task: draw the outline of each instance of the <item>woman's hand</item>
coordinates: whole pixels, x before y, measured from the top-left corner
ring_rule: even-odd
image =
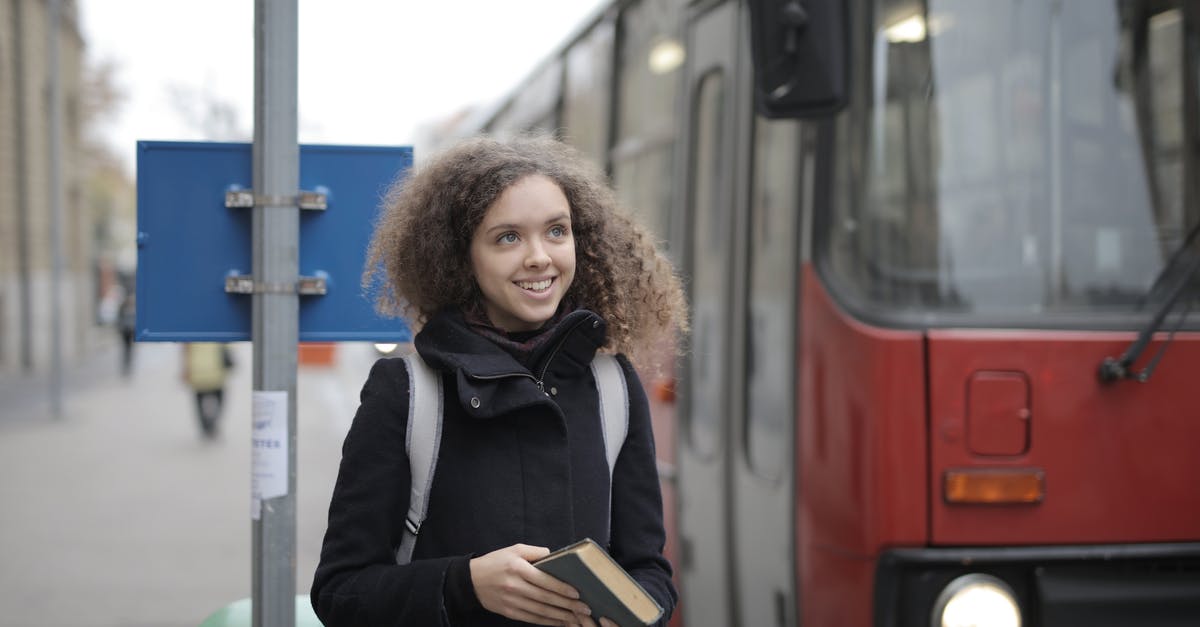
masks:
[[[541,625],[559,626],[581,624],[578,619],[590,617],[590,609],[580,601],[577,590],[534,567],[531,563],[549,554],[548,548],[516,544],[470,560],[469,565],[471,579],[481,605],[488,610],[515,620]]]

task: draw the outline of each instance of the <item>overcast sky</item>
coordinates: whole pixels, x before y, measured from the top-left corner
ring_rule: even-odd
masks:
[[[485,105],[510,90],[602,4],[604,0],[299,0],[299,139],[301,143],[411,145],[416,128],[474,104]],[[119,116],[108,123],[105,134],[132,170],[137,139],[177,140],[228,139],[232,137],[205,137],[205,129],[223,128],[250,136],[253,122],[254,0],[80,0],[81,19],[89,61],[108,60],[117,65],[116,83],[127,96]],[[233,113],[220,124],[203,121],[214,103]]]

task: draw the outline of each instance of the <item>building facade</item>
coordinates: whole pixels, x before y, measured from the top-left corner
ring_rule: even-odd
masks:
[[[85,116],[84,71],[84,47],[75,0],[60,0],[56,26],[50,0],[0,0],[0,375],[45,373],[53,364],[54,335],[59,337],[63,362],[69,364],[93,350],[105,330],[97,326],[97,295],[100,282],[95,247],[95,223],[86,200],[83,130]],[[53,116],[52,96],[57,92],[62,97],[58,152],[52,150]],[[61,218],[55,228],[53,180],[61,183]],[[61,272],[55,273],[55,234],[61,243]],[[53,328],[53,295],[57,283],[59,328]],[[52,64],[51,46],[57,46],[57,73]],[[60,89],[51,89],[55,75]]]

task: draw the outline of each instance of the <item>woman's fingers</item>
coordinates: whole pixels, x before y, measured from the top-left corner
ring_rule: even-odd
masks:
[[[498,552],[511,552],[528,562],[532,562],[547,556],[550,552],[549,548],[520,544],[516,544],[497,551]]]
[[[543,625],[557,627],[573,624],[570,619],[564,620],[560,619],[550,618],[523,610],[514,609],[510,612],[502,614],[507,617],[521,622],[538,625]]]
[[[591,610],[580,602],[571,600],[548,592],[531,585],[512,590],[511,607],[531,615],[543,617],[552,620],[554,624],[573,622],[576,614],[589,614]]]
[[[591,616],[583,615],[576,614],[574,618],[575,622],[574,624],[580,627],[597,627],[597,623],[593,620]]]
[[[534,585],[552,594],[554,598],[565,602],[565,604],[553,603],[567,609],[571,609],[582,604],[578,602],[579,594],[573,587],[531,565],[532,570],[527,573],[527,580]]]
[[[541,625],[573,624],[575,614],[589,614],[590,610],[579,600],[573,589],[537,569],[530,562],[548,554],[548,549],[517,544],[470,560],[471,579],[480,602],[485,609],[514,619]]]

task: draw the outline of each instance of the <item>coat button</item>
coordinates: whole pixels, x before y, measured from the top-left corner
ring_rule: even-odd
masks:
[[[551,387],[550,390],[550,394],[554,396],[558,395],[557,394],[557,390],[556,387]]]
[[[600,321],[598,320],[594,320],[593,323],[592,327],[594,328],[598,328],[600,324]]]
[[[470,400],[471,407],[475,409],[479,408],[481,403],[478,397],[472,397]]]

